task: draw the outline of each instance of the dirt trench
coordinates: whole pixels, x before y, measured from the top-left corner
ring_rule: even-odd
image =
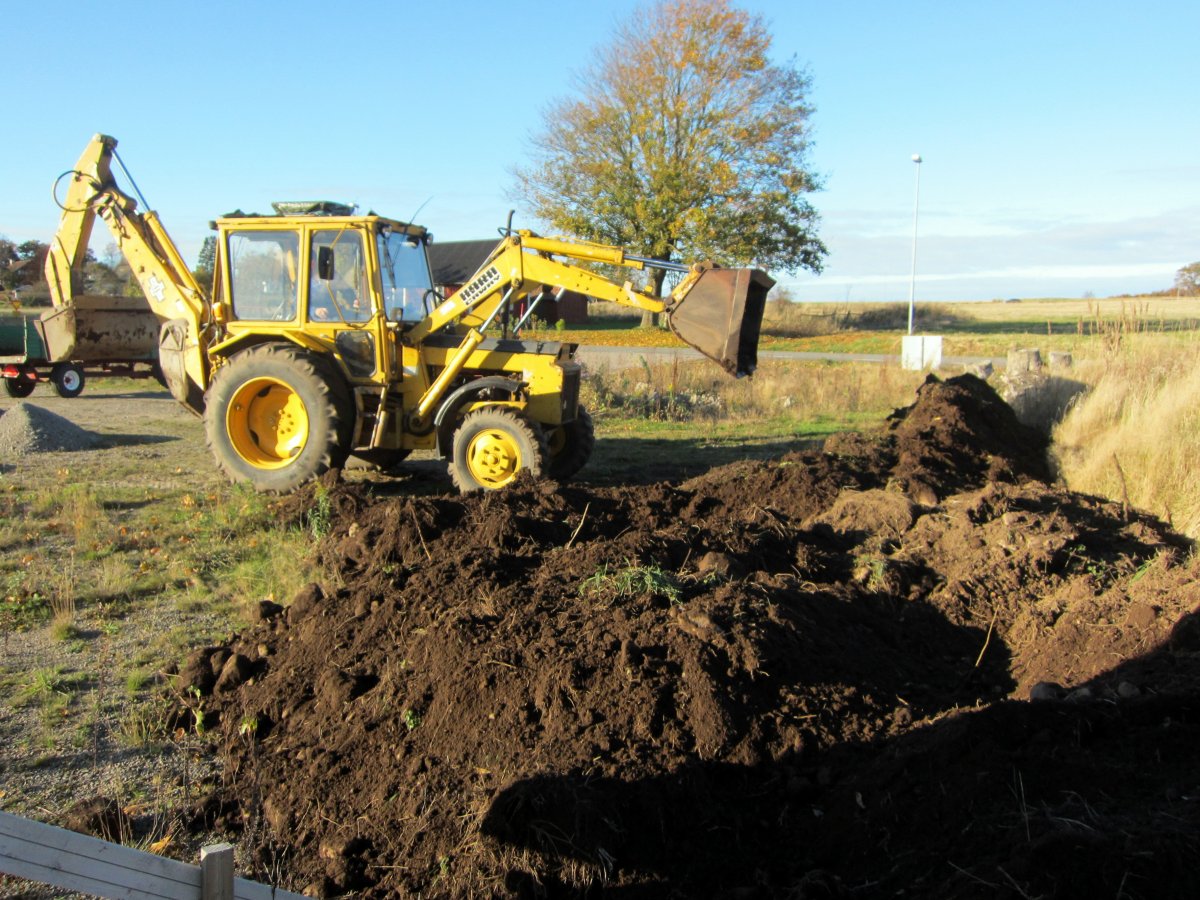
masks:
[[[205,809],[206,821],[238,827],[261,872],[314,895],[458,897],[1194,897],[1200,888],[1200,769],[1196,768],[1200,596],[1189,544],[1161,521],[1052,485],[1042,444],[982,380],[929,380],[880,438],[843,436],[818,451],[725,466],[683,483],[606,488],[526,482],[498,494],[382,499],[362,485],[327,484],[333,526],[320,551],[330,576],[283,608],[263,604],[263,622],[224,646],[195,653],[180,678],[196,685],[226,764],[224,802]]]

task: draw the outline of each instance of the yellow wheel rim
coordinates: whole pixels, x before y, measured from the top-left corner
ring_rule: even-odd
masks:
[[[482,431],[473,437],[467,449],[466,460],[469,471],[474,480],[486,488],[493,489],[505,486],[515,478],[522,465],[520,449],[513,436],[502,430],[493,428]]]
[[[309,437],[309,419],[304,403],[294,389],[287,384],[274,378],[260,377],[248,381],[237,389],[230,403],[226,421],[227,431],[233,447],[240,457],[253,466],[266,469],[281,468],[289,464],[303,451]]]

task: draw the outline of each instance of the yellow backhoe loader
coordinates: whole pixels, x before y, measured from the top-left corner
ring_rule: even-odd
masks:
[[[389,467],[415,450],[434,450],[449,460],[452,479],[461,491],[502,488],[523,469],[564,481],[585,465],[594,445],[592,420],[578,401],[581,369],[572,344],[521,340],[515,336],[542,297],[563,289],[665,315],[675,334],[737,376],[753,372],[766,294],[775,282],[762,270],[678,265],[629,255],[619,248],[506,229],[493,252],[462,288],[446,299],[433,290],[426,248],[430,236],[419,226],[326,202],[274,203],[275,215],[230,214],[213,222],[217,244],[211,292],[200,286],[115,152],[117,140],[96,134],[73,169],[59,177],[67,182],[61,222],[47,259],[46,274],[55,307],[71,309],[95,216],[105,221],[159,322],[159,365],[172,396],[204,420],[208,445],[227,476],[268,492],[286,492],[355,456]],[[670,266],[683,276],[669,296],[661,299],[601,276],[580,263],[637,269]],[[115,160],[142,204],[118,187],[111,169]]]

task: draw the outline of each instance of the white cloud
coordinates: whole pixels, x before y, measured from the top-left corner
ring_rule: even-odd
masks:
[[[970,222],[933,214],[927,230],[917,233],[916,295],[928,299],[990,299],[999,296],[1079,296],[1086,292],[1104,295],[1168,289],[1178,268],[1200,257],[1200,205],[1152,215],[1100,221],[1073,218],[1048,221],[1032,216],[1011,216],[1012,209],[990,223]],[[781,280],[797,299],[907,300],[911,274],[912,236],[896,229],[889,234],[870,234],[869,216],[863,209],[826,215],[823,237],[831,252],[821,276],[784,276]]]

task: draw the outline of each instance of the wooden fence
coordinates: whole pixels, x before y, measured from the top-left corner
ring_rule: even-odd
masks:
[[[200,867],[5,813],[0,812],[0,871],[27,880],[45,883],[67,890],[118,900],[304,900],[303,896],[233,876],[233,848],[226,843],[202,849]]]

